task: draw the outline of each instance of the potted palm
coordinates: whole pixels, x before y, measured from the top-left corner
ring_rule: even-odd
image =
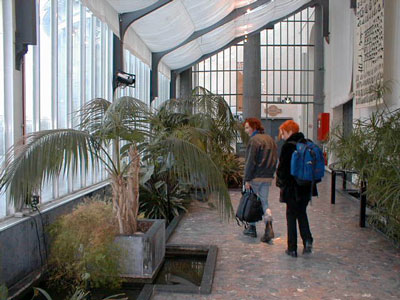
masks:
[[[389,80],[385,82],[378,82],[370,86],[370,92],[374,94],[376,105],[375,109],[367,118],[354,120],[351,134],[345,134],[341,125],[331,131],[328,145],[337,162],[338,167],[357,171],[359,186],[362,180],[367,186],[365,193],[372,212],[368,217],[370,223],[386,233],[389,237],[398,242],[400,241],[400,171],[400,158],[399,154],[400,144],[400,109],[389,109],[383,98],[384,95],[391,92],[391,86],[393,82]]]
[[[78,129],[58,129],[41,131],[29,134],[8,150],[0,179],[0,187],[3,191],[7,189],[11,199],[16,207],[21,207],[33,192],[39,190],[44,182],[67,171],[75,173],[81,169],[87,171],[102,162],[111,179],[113,210],[119,226],[119,236],[116,243],[128,247],[126,253],[132,253],[129,247],[138,247],[142,247],[143,261],[131,260],[127,259],[122,267],[124,276],[152,278],[164,257],[165,245],[164,221],[159,221],[155,230],[149,229],[152,237],[144,236],[141,243],[133,238],[138,230],[139,184],[140,157],[155,148],[162,149],[163,153],[171,153],[175,156],[174,172],[182,177],[187,182],[193,182],[200,177],[206,180],[205,188],[211,193],[215,193],[218,206],[225,216],[232,215],[232,208],[227,190],[220,172],[208,155],[198,146],[181,136],[171,133],[161,138],[156,137],[150,125],[153,119],[153,114],[145,103],[131,97],[122,97],[112,102],[97,98],[85,104],[79,112],[80,124]],[[158,250],[157,255],[153,255],[155,246]],[[138,265],[139,271],[131,270]]]
[[[187,140],[196,145],[206,152],[223,174],[226,184],[233,178],[240,168],[241,162],[233,155],[234,151],[232,146],[236,140],[238,133],[242,138],[246,135],[243,130],[243,126],[236,120],[232,114],[229,106],[226,102],[223,97],[213,94],[209,91],[201,87],[197,87],[193,89],[191,97],[184,99],[171,99],[163,103],[155,115],[153,128],[158,137],[169,136],[173,134],[184,137]],[[205,183],[198,180],[199,188]]]

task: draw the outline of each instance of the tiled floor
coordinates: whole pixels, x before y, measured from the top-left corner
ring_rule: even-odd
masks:
[[[299,236],[299,258],[293,258],[285,255],[286,239],[285,205],[278,202],[278,188],[271,186],[269,202],[274,216],[274,229],[277,236],[273,245],[260,243],[259,239],[242,236],[242,229],[234,222],[221,222],[216,211],[209,209],[207,204],[196,202],[183,219],[169,241],[170,243],[191,244],[216,244],[219,249],[217,263],[212,292],[210,295],[177,294],[155,292],[153,296],[153,300],[208,299],[350,299],[400,299],[400,250],[396,248],[380,234],[369,228],[358,228],[359,204],[338,193],[335,206],[330,204],[330,175],[319,185],[320,197],[314,199],[308,210],[311,229],[314,239],[314,254],[301,256],[302,244]],[[231,195],[234,207],[238,204],[240,193],[232,190]],[[257,228],[260,237],[263,228],[260,223]]]

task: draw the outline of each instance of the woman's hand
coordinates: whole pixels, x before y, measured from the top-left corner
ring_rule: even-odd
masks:
[[[250,190],[251,189],[251,185],[250,182],[246,182],[245,184],[245,188],[246,190]]]

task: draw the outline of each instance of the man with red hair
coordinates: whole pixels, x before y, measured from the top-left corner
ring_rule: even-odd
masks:
[[[250,137],[247,147],[245,157],[245,167],[244,180],[246,189],[252,189],[257,194],[261,201],[264,213],[264,220],[266,225],[264,234],[261,238],[261,242],[270,243],[273,237],[272,224],[272,217],[270,209],[268,207],[268,200],[269,188],[273,179],[276,167],[277,157],[277,146],[274,140],[268,135],[264,134],[264,130],[259,119],[255,118],[247,118],[244,123],[245,131]],[[253,237],[257,237],[256,228],[256,223],[250,223],[250,226],[243,231],[243,234]]]
[[[280,201],[287,204],[286,214],[288,235],[287,238],[287,249],[285,253],[293,257],[297,257],[297,221],[299,225],[300,233],[304,247],[303,253],[310,253],[312,249],[313,238],[310,229],[306,210],[308,204],[311,199],[311,184],[303,186],[298,185],[295,179],[291,174],[291,160],[293,152],[296,150],[296,143],[305,141],[304,133],[299,132],[299,125],[292,120],[288,120],[279,126],[279,136],[285,140],[285,142],[282,147],[277,170],[277,179],[276,184],[280,189]],[[316,192],[316,186],[313,190]]]

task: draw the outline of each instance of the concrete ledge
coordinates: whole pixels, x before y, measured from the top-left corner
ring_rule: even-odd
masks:
[[[178,285],[169,285],[157,284],[153,285],[152,290],[162,292],[186,293],[195,294],[210,294],[212,289],[212,285],[213,281],[216,263],[218,248],[213,245],[188,245],[170,244],[166,246],[166,251],[169,254],[189,254],[196,255],[203,254],[207,253],[207,257],[206,261],[203,275],[201,285],[196,287],[192,286]],[[147,290],[151,289],[148,286]]]
[[[153,278],[156,276],[161,265],[164,260],[165,250],[165,219],[143,219],[138,222],[151,222],[152,224],[150,228],[143,234],[137,234],[126,236],[120,235],[115,238],[115,243],[124,252],[120,260],[121,272],[121,276],[125,278],[129,281],[135,280],[152,282]]]
[[[171,222],[166,229],[166,234],[165,238],[167,242],[168,241],[170,237],[176,228],[183,217],[185,213],[185,211],[181,211],[179,215],[174,217],[174,218]]]

